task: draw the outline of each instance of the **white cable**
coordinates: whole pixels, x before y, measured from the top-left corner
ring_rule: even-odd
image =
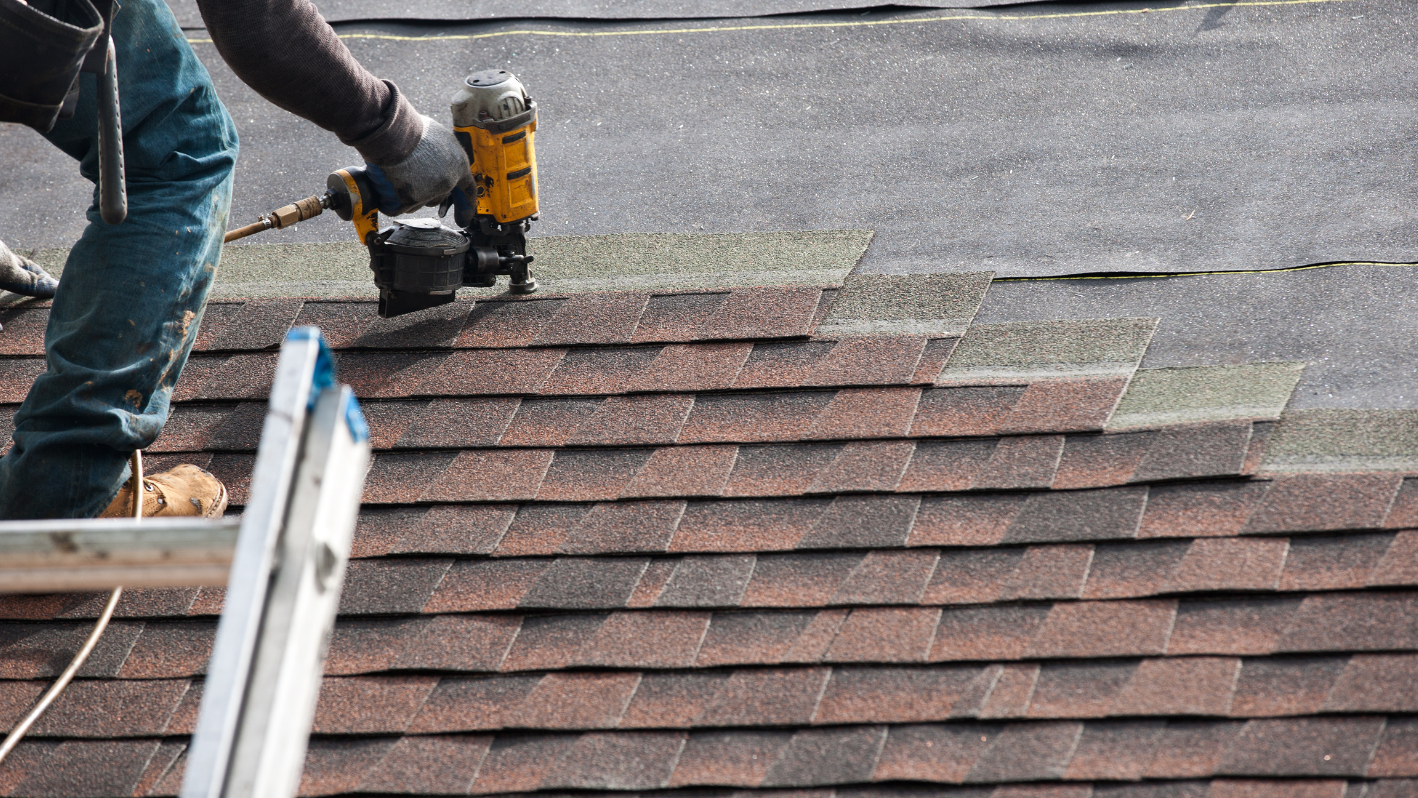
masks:
[[[91,653],[108,625],[122,593],[122,586],[115,587],[94,627],[81,648],[55,682],[30,711],[11,731],[0,745],[0,763],[4,760],[30,728],[47,710],[67,686]],[[139,521],[142,517],[142,497],[143,471],[141,453],[135,450],[131,459],[131,493],[133,497],[133,518]]]

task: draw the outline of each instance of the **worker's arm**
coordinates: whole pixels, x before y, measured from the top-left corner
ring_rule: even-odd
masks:
[[[368,162],[382,166],[399,162],[408,156],[419,142],[424,127],[416,112],[391,82],[380,80],[359,64],[309,0],[198,0],[199,9],[217,50],[239,78],[272,103],[335,133],[343,142],[356,148]]]
[[[379,210],[391,214],[404,213],[440,201],[461,183],[471,184],[467,156],[449,128],[415,111],[392,82],[378,79],[359,64],[309,0],[198,0],[199,9],[217,50],[239,78],[272,103],[335,133],[343,142],[355,148],[374,169],[370,173],[379,196]]]

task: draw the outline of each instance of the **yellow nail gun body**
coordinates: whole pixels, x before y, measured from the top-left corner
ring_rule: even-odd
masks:
[[[472,72],[450,102],[455,134],[469,157],[473,188],[464,202],[445,201],[441,213],[454,206],[457,230],[432,219],[414,219],[380,230],[376,196],[363,167],[344,168],[329,174],[325,196],[306,199],[263,216],[256,223],[227,233],[227,242],[271,227],[280,228],[312,217],[329,208],[354,225],[358,240],[368,247],[375,284],[380,289],[379,316],[390,317],[452,302],[459,287],[493,287],[499,275],[509,275],[509,292],[522,295],[537,290],[525,235],[538,216],[537,177],[534,141],[538,109],[516,77],[501,69]]]

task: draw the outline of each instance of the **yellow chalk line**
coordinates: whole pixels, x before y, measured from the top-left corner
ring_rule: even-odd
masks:
[[[1152,279],[1203,276],[1238,276],[1298,272],[1347,266],[1375,266],[1418,267],[1418,262],[1393,262],[1352,261],[1325,263],[1301,266],[1266,269],[1186,272],[1165,272],[1137,274],[1102,274],[1010,277],[994,278],[993,282],[1057,281],[1064,280],[1117,280]]]
[[[1353,0],[1248,0],[1244,2],[1224,2],[1170,7],[1042,14],[963,14],[903,19],[869,20],[834,22],[765,24],[684,28],[601,31],[564,31],[523,29],[474,34],[418,36],[403,36],[390,34],[354,33],[339,35],[343,39],[367,39],[397,41],[462,41],[513,36],[592,37],[656,35],[676,35],[752,31],[863,27],[936,23],[956,21],[983,20],[1008,22],[1160,13],[1225,8],[1284,6],[1349,2]],[[213,42],[210,38],[186,40],[192,44]]]

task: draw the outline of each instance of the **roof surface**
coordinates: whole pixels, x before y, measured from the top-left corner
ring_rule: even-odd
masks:
[[[1143,369],[1157,318],[973,323],[990,275],[847,276],[839,288],[807,285],[479,298],[384,322],[371,302],[277,298],[213,302],[150,468],[192,461],[219,473],[242,502],[277,344],[291,324],[319,324],[338,351],[340,376],[361,396],[376,448],[301,790],[308,795],[561,793],[872,798],[915,794],[1039,798],[1378,798],[1418,793],[1418,484],[1409,427],[1373,410],[1284,412],[1304,365],[1279,362]],[[133,590],[80,678],[0,770],[0,796],[175,795],[222,597],[221,590]],[[102,596],[0,597],[0,727],[14,723],[73,653]],[[0,400],[17,402],[38,368],[45,307],[5,310]]]

